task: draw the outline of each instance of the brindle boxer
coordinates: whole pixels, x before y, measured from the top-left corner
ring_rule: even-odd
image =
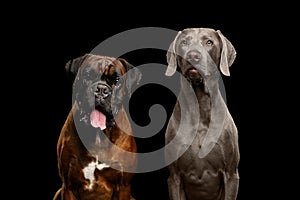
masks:
[[[125,168],[135,169],[136,165],[136,158],[134,154],[125,157],[120,151],[116,151],[117,147],[128,152],[136,152],[137,150],[131,127],[123,106],[122,101],[126,94],[130,94],[131,87],[138,84],[142,74],[123,59],[89,54],[83,56],[68,62],[66,68],[75,79],[73,85],[74,103],[70,112],[61,131],[57,146],[58,168],[62,182],[62,186],[56,193],[53,199],[74,200],[126,200],[133,199],[131,195],[131,181],[134,173],[125,172],[121,170]],[[124,74],[133,68],[134,70],[129,75]]]
[[[168,67],[166,73],[167,77],[173,75],[177,70],[189,81],[194,91],[190,92],[183,87],[179,95],[182,105],[177,102],[175,106],[166,131],[166,142],[169,143],[176,134],[182,135],[177,139],[177,143],[174,148],[166,150],[166,158],[178,155],[184,145],[188,147],[179,159],[169,165],[169,169],[170,175],[168,179],[168,183],[170,199],[175,200],[199,200],[235,200],[237,196],[239,182],[238,169],[238,165],[240,157],[238,143],[238,134],[236,126],[229,112],[219,89],[219,70],[225,75],[229,76],[229,68],[235,60],[236,54],[235,49],[231,43],[221,32],[208,28],[191,28],[180,31],[172,43],[167,54]],[[184,124],[180,127],[182,114],[184,117]],[[191,136],[195,136],[191,143],[187,143]],[[200,116],[194,117],[197,110],[199,110]],[[197,102],[193,101],[191,94],[195,94],[195,98]],[[184,110],[180,109],[185,106]]]

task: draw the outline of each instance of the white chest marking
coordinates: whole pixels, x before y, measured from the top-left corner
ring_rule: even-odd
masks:
[[[85,179],[89,179],[90,183],[87,187],[88,189],[92,189],[94,180],[95,179],[94,174],[95,169],[97,168],[99,170],[103,170],[101,169],[106,168],[110,166],[104,163],[98,164],[98,161],[95,162],[93,162],[89,163],[89,165],[83,169],[83,171]]]
[[[104,163],[99,164],[97,165],[97,169],[102,170],[104,168],[110,167],[110,166]]]

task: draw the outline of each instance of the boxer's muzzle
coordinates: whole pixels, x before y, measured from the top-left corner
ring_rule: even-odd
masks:
[[[94,90],[95,102],[95,106],[97,107],[99,106],[104,108],[102,109],[107,109],[110,105],[110,101],[112,92],[112,88],[108,85],[104,83],[100,82],[101,83],[96,83],[95,89]]]
[[[112,91],[112,87],[107,84],[106,82],[102,81],[98,81],[90,86],[88,89],[91,93],[89,101],[91,106],[93,106],[92,110],[90,114],[90,122],[92,126],[96,128],[100,128],[102,130],[106,128],[106,127],[110,127],[115,125],[114,117],[113,116],[117,114],[117,109],[113,109],[115,110],[113,113],[111,105]]]

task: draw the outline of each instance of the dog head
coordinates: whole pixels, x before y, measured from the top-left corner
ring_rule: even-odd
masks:
[[[206,28],[190,28],[179,31],[173,42],[171,44],[167,53],[167,57],[168,67],[166,73],[167,76],[172,76],[175,72],[177,70],[183,74],[186,78],[194,83],[199,83],[203,81],[203,76],[209,76],[215,73],[219,69],[224,75],[229,76],[229,68],[235,60],[236,54],[235,49],[231,43],[219,30],[215,31],[214,29]]]
[[[132,87],[138,84],[141,78],[141,74],[137,68],[135,68],[124,59],[90,54],[85,54],[85,55],[70,61],[66,64],[66,69],[68,73],[73,81],[73,100],[77,103],[79,111],[79,120],[94,127],[98,127],[102,130],[115,124],[114,117],[122,107],[122,101],[126,94],[130,96]],[[133,72],[126,74],[129,70],[133,70]]]

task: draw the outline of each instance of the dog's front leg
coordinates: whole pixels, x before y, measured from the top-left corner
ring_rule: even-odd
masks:
[[[67,189],[62,189],[61,191],[61,195],[62,199],[60,200],[77,200],[77,199],[72,192],[73,191],[71,191]],[[59,197],[58,199],[60,199]]]
[[[116,192],[116,196],[115,194],[113,200],[135,200],[131,195],[131,186],[129,185],[119,185]]]
[[[169,170],[170,174],[168,180],[168,187],[170,200],[186,200],[185,193],[183,187],[182,181],[181,178],[174,165],[174,163],[170,165],[169,166]]]
[[[54,196],[52,200],[61,200],[61,198],[62,188],[60,188],[56,193]]]
[[[237,173],[230,175],[228,173],[224,173],[225,191],[225,200],[236,200],[238,191],[239,183],[239,177]]]

